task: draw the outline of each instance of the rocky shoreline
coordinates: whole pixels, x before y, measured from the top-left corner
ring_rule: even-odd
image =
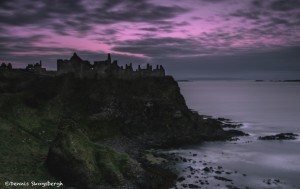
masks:
[[[173,148],[179,148],[185,144],[177,145],[172,145],[168,146],[164,145],[147,145],[145,141],[137,140],[139,139],[134,140],[124,137],[119,138],[111,139],[100,141],[96,143],[102,146],[106,146],[111,148],[118,152],[124,152],[128,154],[139,162],[141,166],[145,171],[156,175],[151,175],[153,183],[157,182],[158,184],[154,188],[166,189],[173,188],[201,188],[201,186],[209,185],[209,179],[205,178],[199,178],[199,181],[193,184],[192,183],[182,183],[182,182],[196,173],[202,172],[204,174],[211,173],[215,173],[216,175],[225,174],[239,174],[236,172],[225,171],[221,166],[213,167],[209,166],[209,162],[195,161],[189,158],[182,157],[178,154],[174,153],[165,153],[165,149],[166,150]],[[223,118],[214,119],[210,117],[210,121],[221,122],[219,123],[225,127],[223,128],[231,128],[228,132],[228,137],[226,140],[232,141],[233,140],[238,140],[237,136],[247,136],[247,134],[237,130],[231,130],[232,128],[236,128],[241,127],[241,123],[234,123],[227,119],[223,121]],[[181,176],[180,171],[174,168],[174,165],[178,163],[183,163],[189,162],[193,164],[199,163],[206,167],[202,169],[195,169],[190,166],[184,170],[180,170],[182,171],[191,173],[187,177]],[[229,186],[233,184],[231,180],[225,177],[219,176],[214,176],[214,178],[223,181],[229,182]],[[195,158],[198,154],[190,152],[190,156]],[[150,187],[145,185],[141,188],[148,188]],[[175,183],[181,183],[179,186]],[[193,143],[184,143],[187,144],[195,144]],[[223,141],[225,139],[218,139]],[[244,173],[243,176],[247,176]]]
[[[115,189],[124,188],[133,189],[143,188],[150,189],[154,188],[161,189],[165,189],[173,187],[179,178],[177,171],[167,165],[173,161],[180,161],[187,162],[192,160],[178,157],[174,154],[168,155],[156,152],[158,149],[165,148],[178,147],[177,142],[168,142],[169,146],[164,142],[152,143],[155,141],[160,141],[160,138],[154,140],[153,137],[151,143],[147,143],[148,137],[146,136],[134,138],[129,138],[124,136],[97,141],[94,146],[93,142],[88,139],[80,130],[72,120],[63,120],[60,124],[60,129],[59,134],[51,145],[46,162],[47,167],[52,174],[63,180],[67,184],[76,188],[89,188],[93,189],[100,188]],[[230,140],[234,137],[247,135],[240,131],[230,130],[224,133],[227,133],[217,140]],[[97,152],[100,148],[100,155],[103,159],[104,154],[112,154],[106,158],[113,160],[102,163],[100,167],[97,159],[99,152]],[[113,158],[124,155],[127,156],[127,160],[122,160],[123,163],[115,162]],[[210,172],[215,170],[206,167],[202,170]],[[108,164],[112,164],[116,168],[105,168]],[[124,170],[116,167],[128,167]],[[91,154],[87,156],[83,156],[80,154]],[[187,144],[190,142],[186,141],[182,144]],[[105,172],[99,173],[104,168]],[[92,153],[96,155],[94,160]],[[198,142],[205,140],[200,139]],[[193,139],[190,144],[194,143]],[[76,151],[80,151],[79,155]],[[113,169],[117,168],[117,172]],[[76,138],[76,140],[69,139]],[[197,154],[193,154],[195,157]],[[96,163],[90,163],[96,161]],[[185,187],[191,187],[187,185]]]

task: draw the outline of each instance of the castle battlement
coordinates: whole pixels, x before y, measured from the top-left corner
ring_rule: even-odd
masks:
[[[48,71],[42,67],[42,60],[34,64],[28,64],[25,69],[13,69],[11,63],[7,64],[3,62],[0,67],[1,72],[10,70],[15,71],[22,71],[39,74],[52,76],[65,74],[69,73],[73,73],[76,77],[83,78],[98,78],[113,77],[123,79],[131,79],[147,77],[165,77],[165,71],[162,65],[158,65],[153,69],[151,64],[147,64],[146,68],[141,68],[140,64],[136,70],[133,69],[132,63],[128,64],[124,66],[119,66],[117,60],[112,61],[110,53],[108,55],[106,60],[96,61],[92,64],[89,61],[81,59],[75,52],[72,57],[68,60],[58,59],[57,62],[57,71]]]
[[[165,71],[162,65],[158,65],[153,70],[151,65],[147,64],[147,68],[143,69],[138,65],[138,69],[134,70],[131,62],[128,66],[126,63],[125,67],[119,66],[117,60],[111,61],[111,56],[109,53],[106,60],[98,61],[94,61],[94,64],[91,64],[89,61],[83,60],[75,53],[74,53],[70,60],[65,60],[57,59],[57,74],[59,75],[69,73],[73,73],[77,76],[81,78],[85,77],[88,78],[93,78],[114,77],[122,79],[131,79],[143,77],[161,77],[165,76]]]

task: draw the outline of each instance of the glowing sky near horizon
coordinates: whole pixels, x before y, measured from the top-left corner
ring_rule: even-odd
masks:
[[[183,1],[177,0],[104,0],[100,1],[92,0],[34,0],[30,1],[14,0],[1,0],[0,5],[0,61],[11,62],[18,67],[39,59],[46,60],[46,65],[52,68],[55,63],[55,59],[62,57],[67,58],[75,51],[92,61],[104,54],[109,52],[126,60],[147,61],[159,61],[170,62],[175,58],[189,60],[197,62],[195,58],[226,56],[240,56],[244,54],[278,52],[299,49],[300,41],[300,0],[187,0]]]

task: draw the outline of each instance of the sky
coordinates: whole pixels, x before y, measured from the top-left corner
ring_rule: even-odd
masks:
[[[161,64],[165,67],[167,74],[173,75],[177,79],[300,79],[300,0],[141,0],[32,0],[28,1],[20,0],[0,0],[0,62],[11,62],[15,68],[21,68],[30,63],[34,63],[42,60],[43,66],[50,70],[56,70],[56,59],[69,59],[74,51],[81,57],[92,62],[106,59],[106,53],[112,53],[112,59],[117,59],[121,65],[132,62],[134,66],[148,64]]]

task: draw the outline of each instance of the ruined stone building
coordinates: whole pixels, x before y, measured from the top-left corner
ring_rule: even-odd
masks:
[[[61,59],[57,60],[57,75],[68,73],[73,73],[77,76],[81,78],[91,78],[114,77],[122,79],[131,79],[143,77],[161,77],[165,76],[165,71],[162,65],[158,66],[153,70],[151,65],[147,64],[147,68],[143,69],[139,66],[137,70],[133,70],[131,62],[128,66],[126,63],[125,67],[119,66],[116,60],[112,61],[109,53],[106,60],[100,61],[95,61],[93,65],[89,61],[83,60],[75,53],[74,53],[70,60],[63,60]]]
[[[116,60],[112,61],[110,53],[108,54],[107,59],[100,61],[96,61],[92,64],[86,60],[82,60],[75,52],[69,60],[67,59],[64,60],[60,59],[57,60],[57,71],[48,71],[42,67],[42,60],[34,64],[28,64],[25,69],[12,69],[11,63],[7,64],[3,62],[0,66],[0,71],[10,70],[34,73],[52,76],[65,74],[72,73],[76,76],[80,78],[98,78],[113,77],[121,79],[132,79],[146,77],[165,77],[165,71],[162,65],[158,65],[153,69],[151,65],[147,64],[146,68],[142,68],[138,65],[138,69],[134,70],[131,63],[128,65],[123,66],[119,66]]]
[[[24,69],[27,71],[38,73],[44,73],[46,72],[46,68],[42,68],[42,62],[41,59],[39,63],[32,64],[28,64],[26,68]]]

